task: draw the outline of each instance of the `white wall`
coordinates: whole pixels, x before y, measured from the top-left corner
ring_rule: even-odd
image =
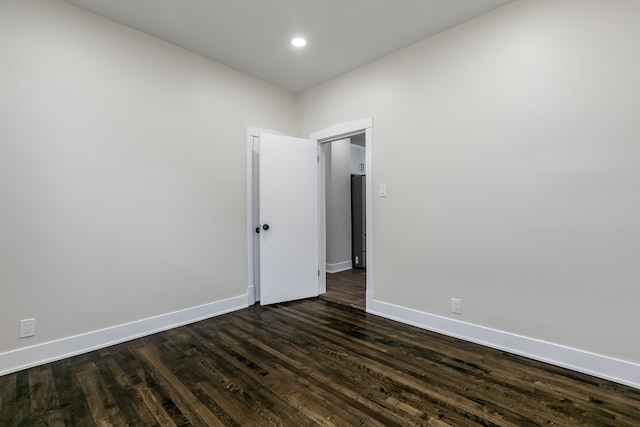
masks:
[[[389,307],[430,315],[432,319],[457,319],[475,326],[566,347],[629,362],[636,378],[627,380],[640,385],[640,340],[634,338],[640,321],[640,151],[640,24],[640,2],[633,0],[520,0],[305,92],[298,97],[301,133],[307,134],[339,122],[373,116],[373,182],[387,184],[387,198],[373,198],[374,264],[373,298]],[[450,313],[450,297],[462,298],[462,316]]]
[[[327,249],[327,271],[334,272],[350,268],[352,255],[351,240],[351,149],[350,138],[330,142],[330,168],[327,173],[326,192],[326,227]]]
[[[248,125],[295,132],[293,95],[178,48],[55,0],[3,0],[0,4],[0,360],[0,372],[12,366],[2,366],[4,352],[66,338],[147,318],[247,294],[246,241],[246,129]],[[36,337],[18,340],[18,320],[37,317]]]

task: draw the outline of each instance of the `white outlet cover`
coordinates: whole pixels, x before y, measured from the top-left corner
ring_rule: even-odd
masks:
[[[30,337],[35,335],[35,324],[36,318],[31,318],[33,319],[24,319],[20,321],[20,326],[19,337],[21,338]]]

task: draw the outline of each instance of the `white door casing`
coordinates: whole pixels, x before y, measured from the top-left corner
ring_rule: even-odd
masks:
[[[260,133],[259,163],[260,273],[260,301],[263,305],[318,296],[318,252],[319,248],[318,235],[318,145],[316,141],[266,133]]]
[[[366,232],[367,238],[366,245],[367,255],[366,278],[366,308],[373,301],[374,279],[373,262],[374,256],[373,243],[374,239],[373,226],[373,164],[372,160],[373,150],[373,118],[364,119],[340,123],[310,134],[310,138],[317,141],[322,148],[320,158],[319,179],[318,184],[320,189],[319,218],[320,248],[319,253],[320,259],[319,263],[321,271],[319,284],[321,293],[326,292],[326,215],[325,184],[325,159],[327,143],[360,134],[365,133],[365,164],[366,186]]]

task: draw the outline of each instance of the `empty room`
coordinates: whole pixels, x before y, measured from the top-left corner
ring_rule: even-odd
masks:
[[[430,425],[435,426],[640,425],[640,119],[640,0],[0,0],[0,426]],[[347,277],[340,292],[332,291],[338,277]]]

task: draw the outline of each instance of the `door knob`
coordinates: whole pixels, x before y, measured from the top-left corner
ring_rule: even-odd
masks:
[[[265,229],[265,231],[269,230],[270,226],[268,224],[264,224],[262,227],[264,231]]]
[[[256,227],[255,232],[258,233],[260,232],[260,227]]]

